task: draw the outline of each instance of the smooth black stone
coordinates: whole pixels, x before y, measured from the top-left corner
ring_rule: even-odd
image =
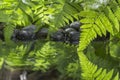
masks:
[[[65,31],[65,33],[68,33],[72,31],[77,31],[75,29],[71,28],[66,28]]]
[[[18,29],[15,29],[13,34],[11,38],[12,40],[17,41],[15,40],[25,41],[29,41],[34,40],[35,34],[36,33],[34,33],[36,28],[35,27],[34,25],[30,25],[32,26],[27,26],[27,27],[20,29],[22,30]]]
[[[64,41],[65,37],[64,39],[64,34],[62,32],[58,31],[58,32],[53,33],[50,37],[52,41]]]
[[[76,29],[78,32],[80,29],[80,27],[81,25],[79,21],[76,21],[72,23],[71,22],[70,27]]]
[[[38,39],[43,39],[47,38],[48,32],[48,28],[44,28],[40,29],[37,33],[36,31],[35,38]]]
[[[70,42],[71,44],[78,45],[79,43],[79,41],[74,41]]]
[[[20,32],[16,34],[15,38],[19,40],[25,41],[28,40],[33,40],[34,38],[34,34],[30,32],[24,31],[20,31]]]
[[[70,42],[73,41],[79,41],[80,33],[80,32],[75,31],[71,31],[69,34],[69,36],[70,40],[69,38]]]
[[[35,25],[32,25],[22,28],[22,30],[27,31],[34,32],[36,29]]]

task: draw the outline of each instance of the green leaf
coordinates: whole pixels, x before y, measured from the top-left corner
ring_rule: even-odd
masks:
[[[111,7],[107,7],[106,11],[105,9],[106,15],[107,17],[108,15],[108,17],[115,28],[119,33],[119,23],[117,18],[114,14],[110,8]]]
[[[102,80],[100,79],[104,80],[102,79],[106,76],[107,72],[106,74],[106,69],[102,71],[101,75],[100,75],[95,79],[98,80]]]
[[[81,19],[80,22],[83,23],[89,23],[94,24],[95,20],[94,22],[94,18],[83,18],[85,19]]]
[[[108,31],[113,35],[114,35],[113,28],[113,26],[109,20],[105,15],[104,13],[101,13],[99,17],[102,23],[106,29]]]
[[[112,69],[113,70],[109,71],[103,79],[104,80],[110,80],[112,77],[114,70]]]
[[[82,28],[82,32],[80,38],[79,46],[78,50],[80,51],[84,50],[89,43],[95,38],[97,37],[97,35],[94,29],[92,24],[88,24],[84,26],[83,24]],[[88,28],[87,29],[87,27],[88,27]],[[84,28],[86,29],[83,29]]]
[[[119,80],[119,73],[117,73],[113,80]]]
[[[106,35],[106,29],[102,23],[100,19],[101,18],[97,18],[95,21],[95,23],[100,29],[103,34]]]
[[[92,11],[87,10],[89,11],[82,11],[78,14],[82,17],[94,18],[98,16],[98,13],[94,11],[90,10]]]
[[[118,59],[119,61],[120,57],[120,42],[118,41],[117,43],[115,40],[112,42],[110,42],[110,55],[117,60]]]
[[[97,25],[93,24],[93,27],[96,32],[99,36],[103,36],[102,35],[101,31]]]

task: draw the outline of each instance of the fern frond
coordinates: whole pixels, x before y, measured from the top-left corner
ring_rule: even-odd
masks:
[[[117,31],[118,33],[119,31],[119,22],[117,18],[113,12],[110,7],[107,6],[106,10],[105,8],[105,13],[107,17],[108,17],[111,22],[112,25],[113,23],[113,25]]]
[[[82,25],[84,26],[81,26],[83,32],[81,34],[80,41],[81,45],[80,43],[79,48],[80,46],[79,50],[84,50],[89,43],[95,38],[98,36],[96,35],[103,36],[101,35],[106,35],[106,31],[107,32],[111,33],[111,35],[114,35],[118,33],[119,31],[119,21],[120,23],[119,16],[120,18],[119,14],[120,10],[119,4],[115,1],[111,1],[110,0],[109,5],[105,6],[105,7],[98,10],[99,11],[95,10],[85,10],[80,12],[79,16],[84,17],[79,21],[84,24]],[[87,35],[86,32],[89,34],[90,34],[90,35]],[[91,34],[94,36],[92,36],[90,37]],[[91,33],[90,32],[91,29]]]
[[[27,58],[28,59],[23,59],[24,56],[28,48],[28,44],[23,45],[22,43],[22,45],[18,45],[13,48],[10,48],[8,52],[6,53],[8,53],[6,57],[5,55],[5,59],[7,60],[5,60],[7,64],[8,65],[14,67],[16,66],[17,67],[32,66],[34,63],[34,59],[32,62],[30,58],[29,59],[29,54]],[[31,51],[30,54],[33,54]]]
[[[112,79],[115,80],[119,80],[119,73],[117,73],[117,75]]]
[[[50,24],[51,21],[50,20],[54,18],[53,16],[55,12],[55,9],[51,7],[52,8],[49,8],[45,6],[39,6],[41,7],[37,10],[36,11],[34,14],[34,19],[32,19],[36,22],[37,26],[39,23],[39,25],[43,23],[49,24],[50,26],[51,22]]]
[[[90,42],[91,41],[95,38],[97,37],[97,35],[94,29],[92,28],[88,28],[87,30],[87,28],[83,30],[82,31],[80,38],[80,44],[79,42],[80,46],[79,44],[80,47],[77,49],[80,51],[85,49],[86,47]],[[85,26],[89,27],[92,27],[94,25],[90,25],[88,24],[81,27],[87,27]]]
[[[78,12],[82,10],[82,8],[79,4],[72,2],[67,2],[67,1],[63,4],[59,4],[62,6],[58,7],[61,9],[58,9],[58,13],[55,15],[54,24],[56,27],[60,27],[70,23],[70,20],[72,22],[75,20],[73,19],[78,19],[78,15],[77,17]]]
[[[86,47],[90,42],[91,41],[95,38],[96,38],[98,33],[99,36],[102,36],[103,33],[101,31],[99,27],[95,24],[93,23],[95,23],[97,16],[98,18],[98,13],[94,11],[81,11],[80,14],[80,16],[85,17],[84,19],[81,19],[81,22],[86,25],[82,25],[81,28],[82,32],[80,37],[80,41],[79,50],[84,50]]]
[[[86,52],[87,53],[85,53],[87,57],[89,60],[90,61],[94,64],[95,64],[99,67],[97,68],[103,68],[109,70],[114,69],[116,73],[118,71],[118,67],[117,67],[119,62],[115,60],[112,58],[110,58],[112,57],[107,54],[107,49],[106,49],[108,46],[107,47],[105,42],[92,42],[92,46],[91,44],[87,47]]]
[[[0,11],[0,22],[8,22],[9,15],[6,15],[4,11]]]
[[[12,2],[12,1],[7,3],[6,1],[2,1],[0,4],[1,5],[0,8],[0,18],[1,20],[0,21],[3,22],[8,22],[10,20],[11,14],[13,14],[14,11],[12,10],[15,10],[17,3],[16,2]],[[13,5],[10,4],[13,3]]]
[[[25,7],[26,6],[21,5],[24,7],[21,7],[20,3],[21,4],[23,4],[19,1],[13,0],[10,1],[2,1],[2,3],[0,9],[4,14],[3,16],[5,17],[6,22],[13,23],[11,24],[17,25],[15,24],[20,25],[24,25],[22,26],[26,25],[30,24],[27,22],[29,22],[28,19],[29,21],[28,16],[26,20],[26,14],[23,13],[22,10],[19,9]],[[0,16],[1,19],[3,17],[1,16]],[[27,11],[29,10],[25,8]],[[3,22],[2,20],[1,22]],[[11,4],[12,4],[12,5],[11,6]],[[4,16],[5,15],[7,16]],[[23,16],[24,16],[24,17],[23,18]],[[28,23],[28,24],[27,24],[27,23]]]
[[[11,37],[13,33],[13,31],[15,27],[16,26],[10,23],[6,24],[6,25],[4,29],[5,42],[6,41],[8,43],[12,42],[11,41]]]
[[[92,80],[102,80],[100,79],[105,80],[112,80],[114,76],[115,78],[116,76],[116,80],[120,80],[118,78],[118,73],[115,77],[114,75],[113,71],[114,72],[113,68],[111,71],[107,72],[107,70],[102,68],[98,69],[100,68],[96,67],[98,66],[89,61],[87,57],[81,52],[79,52],[79,56],[82,73],[81,76],[82,76],[82,80],[89,80],[87,79]]]

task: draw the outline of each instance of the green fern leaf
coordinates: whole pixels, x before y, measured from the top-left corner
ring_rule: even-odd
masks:
[[[107,69],[103,70],[101,74],[100,73],[99,77],[96,78],[96,80],[102,80],[100,79],[104,80],[102,79],[104,78],[106,74],[106,70]]]
[[[5,27],[4,32],[5,30],[4,34],[6,42],[9,42],[7,43],[11,42],[11,37],[13,33],[13,31],[15,27],[16,26],[10,23],[8,23]]]
[[[113,70],[109,71],[103,79],[104,80],[110,80],[112,77],[114,70],[112,69]]]
[[[9,15],[7,15],[4,11],[0,11],[0,22],[8,22]]]
[[[97,37],[97,35],[94,29],[93,28],[89,28],[90,29],[86,29],[82,30],[81,36],[80,37],[80,41],[78,50],[80,51],[84,50],[89,43],[95,38]],[[92,25],[89,26],[90,27],[92,27]],[[88,27],[88,25],[86,25],[87,27]]]
[[[85,19],[81,19],[80,22],[84,24],[89,23],[95,24],[94,23],[94,19],[92,18],[83,18]]]
[[[96,35],[102,36],[103,34],[106,35],[106,31],[109,31],[112,35],[113,33],[113,26],[109,20],[104,14],[105,13],[100,13],[95,11],[91,11],[85,10],[87,11],[81,11],[79,16],[83,17],[84,18],[79,21],[85,25],[81,26],[81,28],[82,32],[80,38],[79,50],[84,50],[89,43],[95,38],[98,36]]]
[[[97,18],[95,22],[95,23],[100,29],[103,34],[106,35],[106,29],[102,23],[100,19],[101,18]]]
[[[90,18],[94,18],[98,16],[98,13],[97,12],[90,10],[92,11],[86,10],[85,11],[81,11],[79,14],[79,16],[84,17]]]
[[[114,13],[117,17],[117,18],[120,22],[120,17],[119,13],[120,11],[120,7],[117,6],[115,11]]]
[[[119,73],[117,73],[117,75],[112,79],[115,80],[119,80]]]
[[[93,24],[93,27],[96,32],[99,36],[102,36],[102,33],[100,29],[97,25]]]
[[[82,79],[85,80],[89,80],[87,79],[91,80],[94,80],[93,74],[96,72],[97,68],[97,66],[95,66],[90,62],[89,61],[83,53],[79,53],[80,63],[82,72],[84,73],[80,74],[82,75]],[[84,71],[85,71],[86,72],[84,72]]]
[[[66,25],[66,22],[68,25],[68,20],[72,22],[74,21],[74,17],[76,19],[78,19],[77,13],[78,15],[78,13],[81,9],[80,5],[76,3],[65,2],[65,3],[61,5],[59,10],[55,16],[54,23],[54,24],[56,27],[60,27]],[[79,7],[79,9],[77,8],[75,7]],[[74,5],[74,6],[73,7],[73,5]],[[62,7],[62,8],[61,9],[61,7]]]
[[[113,68],[111,71],[107,72],[107,69],[100,68],[100,69],[96,66],[98,65],[93,64],[90,60],[89,62],[89,59],[85,56],[86,55],[81,52],[77,52],[80,54],[78,54],[79,56],[81,69],[82,73],[81,72],[82,80],[89,80],[87,79],[92,80],[112,80],[112,79],[114,75],[113,72],[114,72]],[[115,75],[115,78],[114,79],[118,80],[118,75],[119,74]]]
[[[108,16],[109,19],[117,31],[119,32],[119,23],[117,17],[115,17],[115,16],[111,9],[109,8],[111,7],[107,7],[107,9],[105,9],[105,13],[107,17]]]
[[[102,72],[102,68],[98,69],[94,74],[94,77],[98,77]]]
[[[114,35],[113,28],[111,27],[113,27],[111,23],[107,17],[106,17],[104,13],[101,13],[99,17],[102,23],[106,29],[108,31],[113,35]]]
[[[119,61],[120,57],[120,41],[111,41],[109,47],[110,45],[110,55],[114,58]],[[117,39],[116,38],[116,40],[117,40]]]

